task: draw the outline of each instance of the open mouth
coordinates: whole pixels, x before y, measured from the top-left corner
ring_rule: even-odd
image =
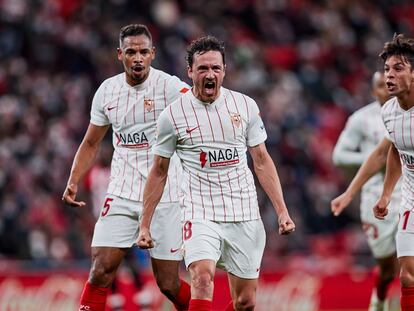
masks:
[[[142,66],[136,66],[132,67],[132,70],[134,74],[138,74],[138,75],[142,73],[144,71],[144,67]]]
[[[216,86],[216,83],[212,81],[207,81],[206,83],[205,81],[204,88],[207,94],[213,94],[214,91]]]
[[[395,84],[392,82],[386,82],[386,85],[389,90],[395,88]]]

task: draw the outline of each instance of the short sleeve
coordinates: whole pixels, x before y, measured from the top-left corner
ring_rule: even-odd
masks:
[[[157,121],[156,138],[156,143],[153,152],[158,155],[163,157],[170,158],[173,154],[176,149],[177,139],[176,132],[170,119],[168,115],[171,112],[169,107],[163,111],[160,115]]]
[[[168,78],[167,89],[167,94],[166,98],[167,102],[167,105],[170,104],[178,98],[180,97],[188,91],[189,91],[191,87],[186,83],[182,81],[177,77],[176,76],[171,76],[169,80]]]
[[[90,121],[90,123],[99,126],[104,126],[110,124],[109,120],[105,114],[103,106],[104,106],[103,100],[105,87],[104,87],[102,83],[101,85],[96,92],[93,98],[92,103]]]
[[[259,109],[256,103],[253,99],[249,98],[249,102],[250,116],[249,122],[247,130],[247,144],[250,148],[258,145],[262,143],[267,139],[267,135],[260,113]]]

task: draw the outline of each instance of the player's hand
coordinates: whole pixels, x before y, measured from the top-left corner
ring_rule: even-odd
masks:
[[[137,244],[139,248],[144,249],[154,248],[154,243],[151,237],[149,230],[147,229],[142,228],[141,230],[140,228],[139,234],[136,245]]]
[[[68,184],[64,192],[62,197],[62,201],[66,204],[70,206],[77,207],[82,207],[86,205],[87,204],[83,201],[76,201],[77,187],[77,185],[75,184]]]
[[[339,216],[345,208],[349,205],[352,200],[352,197],[345,192],[344,193],[340,195],[331,201],[331,210],[334,216]]]
[[[287,212],[284,212],[280,214],[278,218],[279,226],[279,234],[282,235],[286,235],[292,233],[295,229],[295,225],[294,223]]]
[[[381,197],[377,202],[374,207],[373,209],[374,215],[377,219],[383,220],[388,213],[388,209],[389,199],[385,198],[386,197]]]

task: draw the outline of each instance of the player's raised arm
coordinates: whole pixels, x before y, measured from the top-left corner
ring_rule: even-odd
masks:
[[[85,202],[81,201],[76,201],[76,197],[78,188],[78,184],[81,179],[91,167],[94,162],[102,140],[106,133],[110,125],[100,126],[90,124],[80,145],[75,155],[67,185],[62,197],[62,201],[70,206],[81,207],[85,205]]]
[[[340,215],[343,210],[350,204],[355,195],[370,178],[383,168],[386,162],[388,152],[391,142],[386,138],[384,138],[371,153],[368,157],[363,163],[349,185],[345,192],[340,195],[331,201],[331,209],[332,213],[336,216]]]
[[[383,219],[388,213],[387,207],[390,201],[393,190],[401,175],[401,163],[399,157],[399,152],[392,143],[387,156],[386,170],[384,182],[383,189],[381,196],[373,208],[375,217],[379,219]]]
[[[263,143],[248,149],[252,157],[254,166],[254,170],[262,187],[269,197],[273,205],[278,216],[279,228],[279,234],[288,234],[294,231],[295,225],[289,215],[288,210],[284,201],[282,189],[275,165],[274,165],[273,161],[267,151],[265,144]]]

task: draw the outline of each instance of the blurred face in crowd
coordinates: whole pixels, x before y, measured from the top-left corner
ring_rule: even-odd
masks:
[[[155,57],[155,49],[152,45],[151,40],[147,36],[143,35],[139,35],[137,36],[129,36],[125,38],[118,49],[118,58],[123,64],[126,75],[126,80],[128,84],[132,86],[143,83],[147,78],[149,74],[150,66],[152,61]]]
[[[373,77],[372,86],[372,90],[373,94],[377,99],[379,102],[381,106],[390,98],[386,85],[385,81],[385,77],[383,73],[380,72],[376,72]]]
[[[388,58],[385,62],[384,68],[385,78],[386,85],[390,96],[396,96],[400,98],[407,96],[414,85],[413,83],[414,79],[414,74],[413,69],[407,59],[403,56],[393,55]]]
[[[195,53],[193,57],[193,62],[192,66],[188,68],[188,76],[193,82],[193,86],[192,90],[195,97],[204,102],[212,102],[219,97],[222,84],[225,74],[225,67],[221,53],[218,51],[208,51],[201,53]]]

